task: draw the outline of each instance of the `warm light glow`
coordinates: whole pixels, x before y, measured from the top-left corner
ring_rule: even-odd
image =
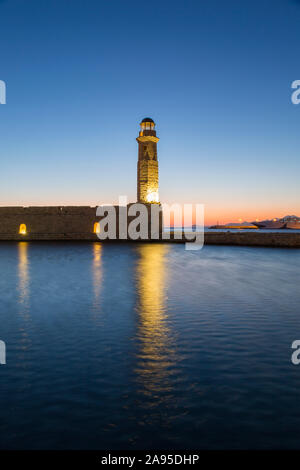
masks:
[[[147,202],[151,203],[154,202],[158,203],[159,201],[159,196],[157,191],[153,192],[151,192],[147,194],[147,199],[146,197]]]
[[[177,360],[174,347],[172,334],[168,320],[168,315],[166,307],[167,297],[167,283],[168,276],[166,264],[166,260],[169,249],[168,245],[156,244],[140,244],[137,249],[139,256],[137,267],[137,276],[138,283],[137,287],[138,301],[138,334],[140,349],[138,357],[139,359],[136,369],[138,380],[141,386],[141,390],[147,397],[152,396],[157,396],[159,391],[169,391],[171,371]]]
[[[26,235],[27,231],[26,233],[26,226],[25,224],[21,224],[19,230],[19,234]]]
[[[28,254],[28,242],[23,241],[18,243],[18,258],[19,262],[18,267],[19,283],[18,287],[19,299],[19,304],[21,309],[20,313],[22,313],[24,320],[29,313],[29,277]]]
[[[142,122],[140,125],[142,129],[149,130],[153,130],[155,127],[155,123],[151,122],[147,122],[149,121],[145,122]]]
[[[92,267],[93,283],[94,296],[93,309],[95,315],[93,320],[97,320],[100,309],[100,294],[102,286],[102,259],[101,261],[102,253],[102,246],[97,243],[93,243],[93,263]]]
[[[94,225],[94,233],[100,233],[100,224],[99,222],[95,222]]]

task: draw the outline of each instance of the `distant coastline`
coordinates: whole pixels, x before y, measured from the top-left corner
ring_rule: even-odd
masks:
[[[258,230],[256,229],[271,230],[300,230],[300,218],[294,215],[287,215],[286,217],[280,218],[269,219],[261,221],[257,220],[253,222],[230,223],[222,225],[217,224],[210,227],[210,229],[251,229]]]

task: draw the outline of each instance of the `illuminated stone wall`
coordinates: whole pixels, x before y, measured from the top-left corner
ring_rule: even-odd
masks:
[[[53,239],[76,238],[79,234],[79,238],[85,234],[93,235],[94,224],[97,220],[96,213],[96,207],[82,206],[66,206],[40,207],[0,207],[0,239]],[[22,224],[26,224],[26,236],[19,234],[19,229]]]
[[[0,240],[13,241],[46,240],[44,241],[57,240],[98,241],[97,235],[94,231],[94,224],[100,220],[96,215],[96,207],[82,206],[59,206],[57,207],[0,207]],[[253,246],[294,247],[300,248],[300,233],[290,232],[265,233],[258,230],[250,232],[207,232],[205,235],[205,244],[224,245]],[[26,234],[20,234],[19,229],[22,224],[26,224]],[[182,240],[171,240],[172,243],[185,243],[184,237]],[[116,205],[117,217],[118,221],[118,215],[119,207]],[[133,217],[128,217],[129,224]],[[149,231],[150,229],[150,212],[149,214]]]
[[[38,206],[34,207],[0,207],[0,240],[89,240],[94,241],[99,240],[95,231],[95,223],[99,222],[102,217],[97,217],[96,214],[97,207],[83,206],[53,206],[45,207]],[[117,224],[116,231],[117,239],[119,236],[119,207],[115,205]],[[147,205],[148,215],[148,219],[149,237],[151,228],[150,224],[151,220],[150,205]],[[136,217],[128,216],[128,224]],[[20,233],[20,228],[26,227],[25,233]],[[160,216],[160,233],[162,229],[162,219]]]

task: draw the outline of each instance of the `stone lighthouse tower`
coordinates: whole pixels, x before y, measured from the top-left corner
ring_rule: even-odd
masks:
[[[158,183],[159,179],[158,172],[157,147],[157,143],[160,139],[156,136],[155,123],[151,118],[144,118],[140,124],[141,129],[137,138],[138,146],[139,144],[138,154],[137,177],[137,201],[140,203],[155,203],[159,204],[159,200]]]

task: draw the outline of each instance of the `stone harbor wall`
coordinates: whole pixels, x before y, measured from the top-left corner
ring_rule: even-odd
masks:
[[[103,218],[96,215],[97,207],[83,206],[57,206],[41,207],[38,206],[34,207],[0,207],[0,240],[80,240],[97,241],[99,239],[95,230],[95,225]],[[119,216],[121,208],[114,205],[116,213],[116,235],[119,239]],[[150,204],[146,205],[148,212],[148,225],[150,231],[151,223],[151,217]],[[128,216],[128,224],[136,217],[132,216]],[[162,226],[162,221],[160,216],[160,233]],[[129,209],[130,205],[126,208]]]
[[[261,232],[258,230],[253,230],[250,232],[209,232],[205,234],[205,244],[226,245],[251,246],[287,247],[295,247],[300,248],[300,229],[298,234],[291,231],[290,233],[284,232]]]
[[[5,240],[53,240],[78,238],[79,239],[85,235],[94,236],[93,238],[97,239],[97,235],[93,233],[94,231],[94,223],[97,222],[96,211],[96,207],[81,206],[77,207],[65,206],[63,207],[0,207],[0,239]],[[24,223],[26,227],[26,234],[19,234],[20,227]]]
[[[98,223],[101,218],[96,216],[96,207],[84,206],[59,206],[41,207],[38,206],[34,207],[0,207],[0,240],[7,241],[21,241],[41,240],[48,241],[52,240],[81,241],[100,241],[95,231],[95,223]],[[294,247],[300,248],[300,232],[296,233],[292,231],[290,233],[284,232],[261,232],[257,229],[250,232],[209,232],[205,233],[205,244],[249,246]],[[169,240],[161,240],[162,242],[183,243],[184,239],[180,240],[173,239]],[[21,225],[25,225],[25,233],[19,233]],[[115,205],[118,223],[119,207]],[[159,237],[161,238],[162,221],[160,219],[160,232]],[[133,217],[128,217],[128,223],[135,218]],[[149,231],[151,226],[150,221],[150,211],[149,214]],[[117,237],[119,236],[117,223]]]

